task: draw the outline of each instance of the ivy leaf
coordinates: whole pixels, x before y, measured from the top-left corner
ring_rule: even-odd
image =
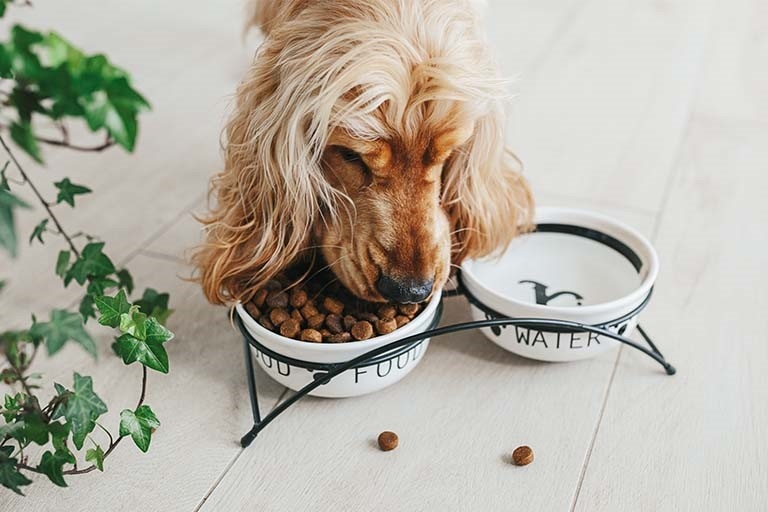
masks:
[[[43,455],[37,469],[44,474],[56,485],[62,487],[67,487],[63,474],[63,466],[68,463],[72,465],[75,461],[74,456],[70,453],[57,452],[54,454],[47,450]]]
[[[55,269],[56,275],[63,278],[66,274],[71,254],[70,251],[63,250],[59,252],[57,260]]]
[[[12,139],[16,144],[36,161],[39,163],[43,163],[38,143],[32,131],[31,124],[29,121],[22,120],[21,122],[12,122],[10,129],[10,134]]]
[[[86,436],[95,429],[95,421],[101,415],[107,412],[107,407],[101,399],[92,390],[92,377],[84,377],[75,372],[73,391],[66,390],[63,386],[56,384],[55,386],[63,401],[55,409],[51,419],[65,418],[73,436],[73,441],[77,449],[81,449]]]
[[[90,243],[85,246],[80,257],[74,263],[65,276],[65,287],[73,278],[78,284],[83,285],[89,277],[105,277],[115,272],[114,265],[107,255],[103,254],[102,250],[105,244],[102,241],[97,243]]]
[[[139,311],[138,306],[131,306],[128,312],[121,314],[119,326],[121,332],[128,334],[142,341],[146,339],[146,335],[147,315]]]
[[[11,193],[4,178],[0,186],[0,247],[5,248],[13,258],[17,255],[17,238],[15,226],[15,221],[14,208],[18,207],[23,208],[30,208],[26,203]]]
[[[83,324],[83,320],[80,314],[57,309],[52,311],[49,322],[35,322],[30,330],[30,335],[34,337],[39,337],[45,339],[46,345],[49,355],[53,355],[61,349],[67,341],[72,340],[76,342],[95,358],[97,354],[97,349],[95,343],[89,334],[85,330]]]
[[[86,294],[82,299],[79,306],[78,310],[82,318],[84,324],[87,323],[88,318],[96,318],[96,314],[94,310],[95,305],[94,300],[91,294]]]
[[[145,404],[137,408],[135,412],[128,409],[122,411],[120,416],[121,418],[119,432],[121,436],[130,435],[139,449],[143,452],[147,451],[149,447],[152,433],[160,426],[160,422],[150,407]]]
[[[144,340],[138,339],[130,334],[126,333],[117,338],[113,348],[122,358],[125,364],[130,364],[137,361],[146,366],[162,373],[169,373],[168,355],[162,344],[172,339],[173,334],[159,323],[155,318],[149,317],[146,321],[146,336]]]
[[[58,182],[54,182],[54,184],[59,190],[57,197],[57,204],[65,202],[74,208],[75,204],[75,196],[91,193],[92,190],[84,186],[72,183],[69,178],[65,178]]]
[[[95,448],[86,450],[85,460],[95,465],[98,470],[103,472],[103,467],[104,453],[101,447],[97,444],[95,444]]]
[[[42,236],[45,231],[46,233],[46,227],[50,219],[46,218],[36,225],[29,239],[30,246],[36,238],[41,244],[45,244],[44,243]]]
[[[131,306],[127,299],[125,291],[121,289],[114,297],[104,296],[99,296],[95,297],[95,302],[100,314],[98,320],[99,324],[111,327],[119,327],[121,320],[121,316],[128,313]]]
[[[165,324],[168,318],[173,312],[173,310],[168,308],[169,302],[169,293],[159,293],[155,290],[151,288],[146,288],[141,299],[135,302],[135,305],[139,306],[140,310],[150,316],[155,317],[161,324]]]
[[[14,450],[12,446],[4,446],[0,448],[0,484],[18,494],[24,496],[19,487],[28,485],[33,482],[26,477],[15,468],[19,460],[11,457]]]
[[[48,428],[51,438],[52,444],[56,452],[69,452],[66,443],[68,437],[70,433],[69,425],[65,423],[56,422],[48,423]]]
[[[27,442],[33,442],[39,445],[43,446],[48,443],[49,435],[48,426],[44,417],[38,407],[20,416],[24,426],[23,434],[24,438]]]
[[[134,288],[134,284],[132,276],[127,269],[120,269],[116,274],[118,281],[118,287],[125,288],[128,294],[132,293]]]

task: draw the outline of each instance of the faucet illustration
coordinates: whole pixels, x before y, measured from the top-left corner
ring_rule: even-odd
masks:
[[[518,284],[532,284],[534,288],[536,304],[545,305],[561,295],[572,295],[576,300],[578,305],[582,305],[583,297],[578,293],[570,291],[559,291],[550,295],[547,294],[548,286],[533,280],[521,280]]]

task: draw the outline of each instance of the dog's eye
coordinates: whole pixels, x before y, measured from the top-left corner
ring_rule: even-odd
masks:
[[[360,154],[348,148],[340,147],[339,152],[341,156],[346,162],[355,163],[362,162]]]

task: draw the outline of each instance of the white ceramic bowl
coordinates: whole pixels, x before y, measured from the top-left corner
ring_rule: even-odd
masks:
[[[395,341],[425,331],[438,321],[437,315],[442,294],[436,292],[419,315],[407,324],[391,333],[362,341],[334,344],[304,342],[284,337],[268,330],[262,326],[249,315],[240,303],[234,307],[248,332],[262,345],[279,356],[312,363],[343,363],[374,349]],[[380,390],[397,382],[414,369],[421,360],[429,345],[429,338],[403,348],[395,349],[376,358],[376,362],[349,369],[308,394],[315,396],[326,397],[348,397],[361,395]],[[251,346],[252,354],[259,366],[275,381],[293,390],[298,390],[313,380],[313,370],[293,365],[270,356]]]
[[[606,216],[585,211],[563,208],[539,208],[537,214],[538,231],[518,237],[500,257],[466,262],[462,265],[462,281],[467,290],[481,303],[491,310],[512,318],[543,318],[565,320],[592,325],[605,323],[610,330],[627,336],[637,324],[637,315],[615,322],[641,305],[651,291],[658,272],[658,259],[655,251],[646,238],[631,228]],[[484,334],[497,345],[522,356],[543,361],[568,361],[589,358],[618,345],[615,340],[588,332],[563,332],[508,326],[483,329]],[[493,316],[472,305],[473,319],[480,320]]]

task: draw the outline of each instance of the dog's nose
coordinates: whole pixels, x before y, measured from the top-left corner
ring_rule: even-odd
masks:
[[[431,294],[434,283],[434,279],[414,279],[410,278],[400,279],[395,279],[386,275],[382,275],[377,282],[377,288],[380,293],[386,300],[396,303],[418,303],[423,301]]]

